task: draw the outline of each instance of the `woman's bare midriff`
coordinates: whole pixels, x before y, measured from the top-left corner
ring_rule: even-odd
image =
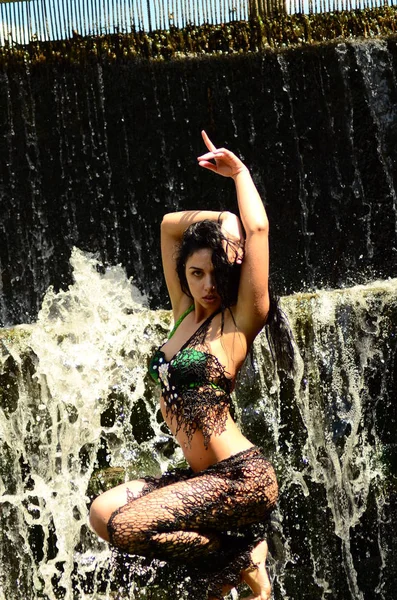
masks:
[[[176,435],[176,422],[170,415],[166,415],[165,404],[162,397],[160,399],[160,405],[163,417],[171,432],[175,437],[179,444],[188,463],[194,472],[198,472],[231,456],[254,446],[241,432],[229,413],[228,413],[224,431],[219,435],[213,434],[206,449],[203,435],[201,431],[196,431],[189,441],[186,435],[181,429]]]

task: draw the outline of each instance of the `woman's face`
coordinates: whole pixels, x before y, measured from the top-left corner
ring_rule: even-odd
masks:
[[[217,293],[214,275],[214,269],[212,261],[212,253],[210,249],[201,249],[193,253],[187,260],[185,268],[186,277],[190,292],[195,302],[207,309],[216,310],[221,305],[221,299]]]

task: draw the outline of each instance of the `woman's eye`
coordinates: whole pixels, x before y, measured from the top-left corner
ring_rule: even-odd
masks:
[[[196,277],[201,276],[201,271],[193,271],[192,274]]]

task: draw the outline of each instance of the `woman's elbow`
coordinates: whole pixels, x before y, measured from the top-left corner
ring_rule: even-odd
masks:
[[[246,235],[252,235],[257,234],[267,236],[269,232],[269,222],[266,216],[265,218],[261,219],[259,219],[253,223],[252,224],[248,229],[248,231],[246,228]]]
[[[171,223],[173,219],[172,220],[172,216],[176,213],[166,213],[163,217],[161,222],[161,226],[162,228],[165,227]]]
[[[175,235],[175,230],[177,227],[177,221],[175,217],[175,213],[168,213],[163,216],[161,223],[160,230],[162,235]]]

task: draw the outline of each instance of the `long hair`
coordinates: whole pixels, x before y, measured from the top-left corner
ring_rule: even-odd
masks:
[[[277,368],[289,373],[293,373],[295,366],[295,360],[294,341],[293,334],[287,316],[282,309],[280,305],[280,299],[275,293],[272,286],[269,283],[269,295],[270,301],[269,310],[265,326],[265,332],[269,346],[273,359],[277,364]]]
[[[216,290],[221,300],[221,307],[222,311],[236,304],[237,300],[241,268],[241,264],[229,260],[225,246],[233,248],[237,259],[237,254],[238,244],[224,236],[221,230],[221,226],[216,222],[208,220],[204,220],[192,224],[184,232],[176,261],[176,268],[182,291],[192,298],[189,288],[186,276],[186,262],[191,255],[197,251],[203,249],[209,249],[211,252]]]
[[[209,249],[212,254],[212,261],[214,268],[214,275],[216,290],[221,300],[222,322],[220,327],[223,331],[225,309],[232,307],[237,302],[241,268],[241,264],[229,260],[226,248],[231,248],[237,258],[238,243],[225,237],[222,233],[220,223],[208,220],[203,220],[190,225],[184,232],[178,254],[176,258],[176,268],[182,291],[192,298],[186,276],[186,263],[189,257],[195,252],[202,249]],[[294,362],[293,336],[286,316],[280,306],[279,299],[275,294],[271,285],[269,287],[270,305],[265,327],[265,331],[272,354],[279,367],[288,372],[292,371]],[[231,311],[232,318],[235,319]]]

